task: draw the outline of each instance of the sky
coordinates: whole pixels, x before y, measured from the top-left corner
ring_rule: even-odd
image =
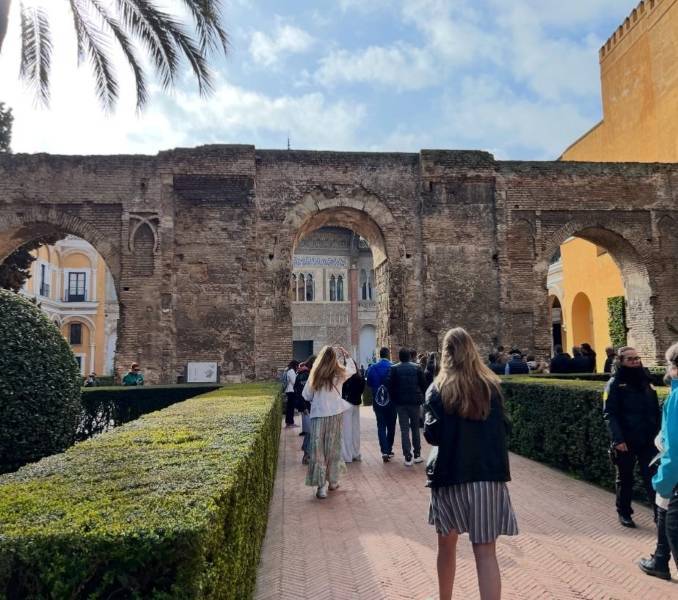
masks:
[[[262,0],[222,0],[224,23],[232,41],[228,56],[213,56],[214,94],[202,98],[186,66],[174,92],[166,92],[154,83],[149,103],[140,114],[136,110],[132,76],[120,54],[113,52],[122,93],[114,113],[106,114],[95,96],[93,79],[86,63],[77,68],[75,39],[65,0],[28,0],[45,4],[50,12],[55,46],[50,107],[37,106],[33,92],[18,80],[19,52],[18,2],[13,3],[8,36],[0,58],[0,99],[13,108],[15,118],[12,145],[13,152],[45,152],[63,154],[153,154],[165,149],[222,143],[253,144],[259,148],[286,148],[288,139],[293,149],[416,152],[423,148],[479,149],[491,152],[499,159],[552,160],[602,118],[598,50],[639,0]],[[156,0],[176,14],[182,14],[179,0]]]

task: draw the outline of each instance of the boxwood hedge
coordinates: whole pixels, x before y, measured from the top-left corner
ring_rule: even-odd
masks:
[[[219,388],[221,384],[180,384],[176,385],[165,385],[134,387],[128,387],[118,386],[83,388],[81,399],[82,411],[76,439],[80,441],[133,420],[144,414],[165,408],[177,402],[183,401],[194,396]]]
[[[280,425],[275,385],[241,385],[226,387],[148,415],[8,475],[0,477],[0,597],[15,598],[248,598],[252,593],[275,472]]]
[[[527,376],[504,377],[502,386],[505,394],[505,405],[513,425],[509,446],[512,451],[535,460],[569,472],[579,478],[596,483],[610,489],[614,489],[614,472],[607,455],[610,441],[608,430],[602,414],[604,384],[592,381],[543,379]],[[661,402],[666,396],[669,388],[657,388]]]

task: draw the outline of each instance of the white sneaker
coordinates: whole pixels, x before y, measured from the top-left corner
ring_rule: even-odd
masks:
[[[326,482],[323,486],[318,486],[316,494],[317,499],[323,499],[327,498],[327,495],[328,485]]]
[[[418,464],[423,462],[424,459],[420,456],[416,456],[413,461],[413,462]]]
[[[339,488],[340,486],[341,485],[337,482],[338,483],[330,483],[329,486],[329,490],[332,491],[333,491]]]
[[[407,457],[404,461],[404,465],[408,467],[413,465],[413,461],[411,457],[408,460]]]

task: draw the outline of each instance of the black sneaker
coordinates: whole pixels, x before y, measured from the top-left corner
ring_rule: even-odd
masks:
[[[670,580],[671,576],[668,564],[660,565],[657,562],[653,554],[650,558],[640,560],[638,565],[641,570],[648,575],[665,580]]]
[[[622,526],[629,528],[636,528],[636,525],[632,518],[628,516],[619,515],[619,521]]]
[[[413,459],[412,455],[406,455],[404,458],[404,465],[409,467],[413,465]]]
[[[388,454],[389,458],[391,458],[395,456],[395,454],[391,451],[390,450]]]
[[[382,459],[384,463],[388,463],[390,460],[390,456],[387,454],[382,454]]]

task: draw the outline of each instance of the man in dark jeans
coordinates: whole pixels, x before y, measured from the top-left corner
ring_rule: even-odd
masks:
[[[387,381],[391,401],[395,404],[401,432],[401,442],[406,466],[412,466],[413,462],[419,463],[423,461],[421,457],[421,448],[419,424],[420,407],[423,403],[426,386],[425,378],[422,370],[418,365],[410,361],[410,350],[402,347],[399,353],[400,362],[391,368]],[[410,430],[412,437],[410,441]]]
[[[385,384],[392,365],[390,359],[390,350],[386,347],[382,347],[379,352],[380,360],[369,366],[366,375],[367,383],[371,388],[373,396],[372,406],[376,417],[379,443],[383,462],[389,462],[393,455],[392,448],[394,443],[396,420],[397,418],[395,406],[389,399],[385,406],[378,405],[375,401],[379,388]]]
[[[630,347],[623,347],[618,350],[618,366],[614,376],[607,385],[605,393],[604,415],[609,427],[612,443],[612,452],[617,470],[616,487],[616,505],[620,523],[626,527],[636,527],[632,517],[633,511],[631,505],[635,465],[637,461],[649,501],[654,505],[655,493],[651,482],[653,471],[650,463],[657,453],[654,443],[654,439],[659,431],[661,419],[657,395],[635,349]]]

